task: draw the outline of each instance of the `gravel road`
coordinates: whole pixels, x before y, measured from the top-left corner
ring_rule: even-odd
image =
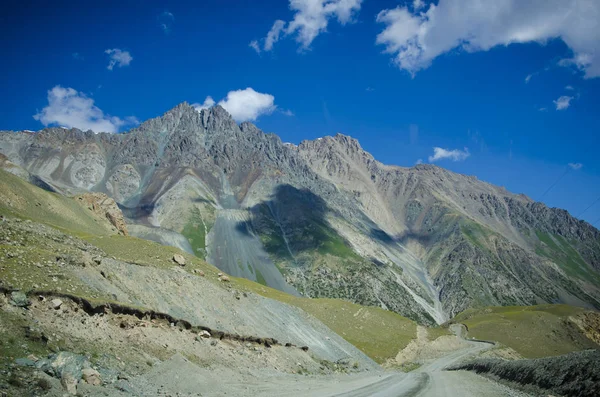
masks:
[[[490,344],[468,341],[468,347],[433,361],[410,373],[371,371],[350,375],[308,376],[285,374],[275,371],[255,371],[251,369],[242,371],[218,366],[208,369],[199,367],[179,355],[162,363],[147,374],[131,381],[135,389],[143,394],[159,390],[172,395],[191,396],[199,392],[204,396],[278,396],[303,397],[308,396],[331,397],[346,397],[453,396],[470,397],[488,396],[497,397],[502,396],[525,397],[530,395],[515,390],[470,372],[464,371],[443,371],[444,368],[461,360],[467,356],[489,348]]]

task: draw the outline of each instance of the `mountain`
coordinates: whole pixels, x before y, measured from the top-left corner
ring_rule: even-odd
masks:
[[[340,134],[295,145],[284,143],[276,135],[264,133],[251,123],[237,124],[220,105],[199,112],[185,103],[123,134],[84,132],[76,129],[48,128],[35,133],[0,131],[0,153],[29,173],[25,177],[42,187],[72,196],[90,191],[108,194],[118,203],[126,217],[128,231],[132,235],[172,245],[200,257],[231,275],[244,277],[295,295],[338,298],[388,309],[425,324],[441,323],[470,307],[561,303],[600,309],[600,231],[560,209],[549,208],[522,195],[513,194],[499,187],[431,165],[419,165],[409,168],[383,165],[362,149],[357,140]]]

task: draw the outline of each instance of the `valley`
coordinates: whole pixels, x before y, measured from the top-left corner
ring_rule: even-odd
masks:
[[[298,395],[333,396],[460,395],[523,396],[537,393],[513,379],[513,370],[496,364],[499,359],[528,367],[536,359],[559,356],[568,362],[599,348],[600,300],[600,231],[568,214],[480,181],[433,166],[393,167],[376,162],[353,138],[339,135],[292,146],[246,122],[238,126],[220,106],[199,112],[184,103],[159,118],[150,120],[128,133],[113,135],[54,128],[35,133],[0,132],[0,279],[1,391],[11,395],[195,395]]]

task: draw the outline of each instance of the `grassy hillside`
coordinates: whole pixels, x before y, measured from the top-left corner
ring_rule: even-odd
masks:
[[[241,288],[257,293],[263,296],[281,301],[300,308],[317,318],[335,332],[354,345],[378,363],[384,363],[387,359],[395,357],[399,350],[407,346],[410,341],[416,337],[416,323],[393,312],[376,307],[367,307],[336,299],[315,299],[296,297],[271,288],[260,285],[245,279],[235,279],[234,283]]]
[[[468,336],[479,339],[496,341],[513,349],[526,358],[537,358],[564,354],[574,351],[600,347],[586,337],[577,325],[568,318],[585,312],[585,309],[564,305],[539,305],[537,306],[529,306],[493,307],[481,309],[469,309],[455,317],[452,322],[465,324],[468,328]]]
[[[0,214],[16,216],[23,219],[30,219],[56,228],[63,231],[80,234],[108,235],[113,234],[112,229],[108,221],[96,218],[93,213],[75,201],[59,194],[48,192],[33,185],[12,174],[0,169]]]
[[[186,259],[185,271],[202,271],[210,282],[221,285],[217,278],[218,269],[195,256],[183,253],[179,249],[132,237],[111,234],[110,226],[95,218],[92,213],[72,199],[42,190],[0,169],[0,214],[33,222],[24,224],[18,235],[13,231],[2,239],[8,238],[20,245],[19,255],[4,258],[0,267],[0,281],[13,287],[25,290],[40,289],[56,290],[96,301],[110,301],[111,297],[99,291],[91,289],[60,265],[72,258],[81,263],[92,259],[96,255],[114,257],[120,260],[144,266],[171,268],[175,265],[172,259],[174,253],[182,254]],[[394,356],[416,336],[416,326],[414,322],[394,313],[375,307],[366,307],[335,299],[314,299],[295,297],[248,280],[232,278],[231,286],[239,290],[253,292],[298,307],[311,314],[345,339],[356,346],[377,362],[381,363]],[[51,226],[42,231],[47,237],[40,241],[32,241],[27,232],[28,227],[41,228],[35,222]],[[0,244],[0,255],[14,251],[13,244]]]

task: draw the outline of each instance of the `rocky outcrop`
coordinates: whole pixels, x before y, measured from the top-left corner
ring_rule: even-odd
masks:
[[[74,198],[100,217],[108,220],[121,235],[128,235],[127,226],[124,219],[123,214],[117,205],[115,200],[102,193],[88,193],[74,197]]]

